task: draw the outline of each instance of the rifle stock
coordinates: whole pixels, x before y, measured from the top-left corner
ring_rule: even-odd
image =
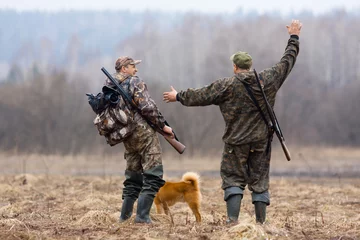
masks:
[[[282,148],[287,159],[289,161],[291,160],[291,156],[289,151],[286,145],[285,146],[285,141],[283,140],[284,141],[280,141]]]
[[[155,127],[151,122],[144,118],[150,126],[151,127],[163,136],[175,150],[177,150],[179,154],[182,154],[185,150],[186,147],[182,143],[178,141],[177,137],[174,131],[173,130],[174,138],[171,138],[169,135]],[[124,98],[124,100],[128,102],[132,107],[138,111],[140,115],[142,114],[131,97],[123,90],[119,84],[109,73],[103,66],[101,70],[116,87],[118,91],[115,91],[119,94]],[[170,127],[166,120],[164,124]]]
[[[174,138],[171,138],[170,136],[163,134],[162,134],[163,136],[175,150],[177,150],[178,153],[182,154],[185,150],[186,147],[182,143],[178,141]]]

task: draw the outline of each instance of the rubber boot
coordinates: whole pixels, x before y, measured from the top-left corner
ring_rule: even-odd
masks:
[[[243,196],[242,194],[238,194],[231,196],[226,200],[227,214],[228,217],[226,221],[227,224],[237,223],[240,212],[241,201]]]
[[[266,218],[266,208],[267,204],[263,202],[254,202],[255,209],[256,221],[258,223],[264,224],[263,223],[265,222]]]
[[[135,221],[135,223],[145,223],[150,224],[151,222],[150,215],[151,205],[152,207],[154,197],[150,195],[144,194],[140,194],[139,198],[138,199],[137,211]]]
[[[133,208],[135,200],[131,198],[124,198],[122,205],[120,218],[120,222],[122,222],[128,219],[132,216],[133,210]]]

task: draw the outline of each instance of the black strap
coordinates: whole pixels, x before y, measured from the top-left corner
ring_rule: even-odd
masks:
[[[261,116],[263,119],[268,128],[271,129],[271,126],[267,120],[264,113],[260,107],[258,102],[252,92],[250,88],[246,83],[242,82],[248,93],[250,97],[254,103],[261,115]]]
[[[264,113],[260,107],[258,102],[252,92],[250,88],[246,83],[242,82],[250,97],[256,106],[262,117],[265,123],[268,128],[268,144],[266,150],[266,151],[268,154],[270,149],[273,133],[273,128],[272,126],[267,120]]]

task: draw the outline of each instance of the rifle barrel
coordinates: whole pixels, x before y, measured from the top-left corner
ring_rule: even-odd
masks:
[[[267,111],[270,119],[273,126],[273,130],[274,130],[282,146],[282,148],[287,159],[289,161],[291,160],[291,156],[289,151],[285,144],[285,140],[284,138],[278,122],[274,111],[267,99],[264,91],[262,87],[257,73],[255,69],[254,70],[255,78],[256,78],[258,85],[259,89],[260,88],[263,98],[265,102]]]

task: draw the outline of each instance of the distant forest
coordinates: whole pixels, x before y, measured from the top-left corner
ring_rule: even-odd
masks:
[[[357,105],[360,90],[360,15],[342,10],[335,10],[323,15],[315,16],[309,12],[287,17],[270,14],[245,13],[240,10],[232,15],[210,15],[194,13],[179,14],[150,12],[134,13],[123,11],[83,12],[78,11],[51,13],[41,12],[17,12],[9,10],[0,10],[0,150],[7,151],[72,154],[119,151],[116,147],[110,148],[98,134],[92,123],[95,116],[87,102],[86,92],[98,93],[105,77],[99,69],[104,66],[112,73],[117,56],[128,55],[144,61],[139,65],[139,75],[147,84],[150,92],[165,117],[188,148],[189,154],[211,154],[222,150],[221,138],[224,130],[224,122],[217,106],[193,108],[182,107],[179,103],[170,105],[162,102],[162,93],[172,85],[179,90],[191,87],[200,87],[222,77],[232,76],[232,67],[229,56],[239,50],[247,51],[253,58],[253,67],[260,71],[277,63],[281,58],[289,36],[285,27],[294,18],[300,19],[303,24],[303,30],[300,37],[300,53],[294,69],[279,92],[275,105],[275,109],[288,145],[360,146],[360,109]],[[165,152],[170,148],[166,144],[162,144]]]

